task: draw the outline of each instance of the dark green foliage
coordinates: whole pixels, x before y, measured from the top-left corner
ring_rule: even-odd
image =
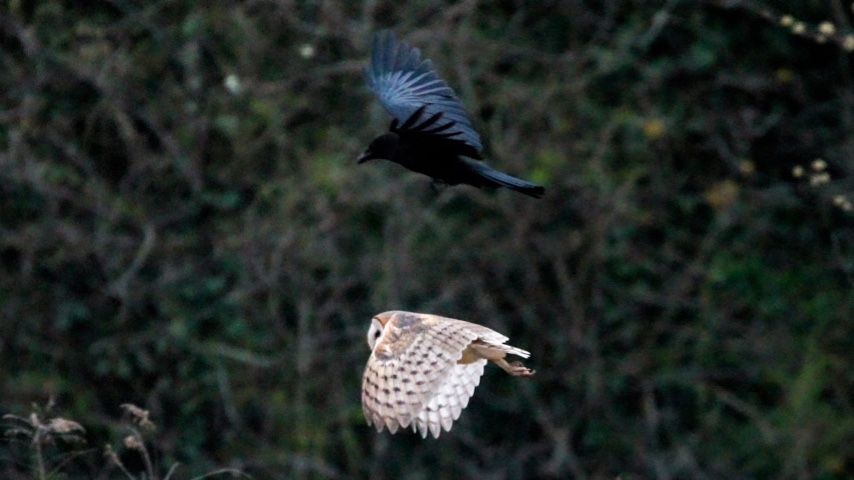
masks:
[[[145,434],[161,476],[177,461],[180,479],[230,466],[260,478],[849,478],[854,470],[854,218],[851,174],[854,149],[851,56],[843,48],[851,14],[821,2],[778,2],[777,9],[807,23],[801,36],[754,4],[728,8],[715,2],[171,2],[13,2],[0,13],[0,397],[0,411],[26,418],[34,405],[55,397],[53,412],[85,426],[86,446],[46,445],[42,453],[49,471],[72,478],[118,478],[99,449],[126,438],[119,405],[129,401],[149,410],[157,429]],[[531,351],[535,378],[519,381],[491,367],[457,425],[437,440],[375,434],[366,427],[359,404],[362,369],[369,353],[364,336],[372,314],[398,308],[473,320],[510,335],[512,344]],[[426,179],[389,163],[355,165],[356,155],[390,121],[363,85],[360,72],[372,33],[386,26],[420,47],[459,94],[484,138],[491,166],[547,186],[543,200],[458,186],[435,194]],[[0,477],[37,478],[28,441],[10,436],[0,447]],[[122,451],[122,460],[135,476],[146,469],[139,453]],[[836,24],[835,36],[820,43],[813,38],[824,19]]]

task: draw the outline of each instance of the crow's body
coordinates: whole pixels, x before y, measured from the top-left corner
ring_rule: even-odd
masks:
[[[391,32],[382,32],[375,37],[369,68],[365,69],[366,82],[386,109],[394,116],[389,132],[377,137],[359,158],[359,163],[374,159],[387,159],[416,172],[427,175],[435,181],[449,185],[466,184],[478,187],[505,187],[536,198],[543,196],[544,188],[495,170],[481,162],[482,143],[453,91],[432,69],[429,60],[420,61],[420,52],[404,42],[397,42]]]

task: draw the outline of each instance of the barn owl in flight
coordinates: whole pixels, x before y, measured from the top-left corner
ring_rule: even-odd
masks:
[[[503,358],[509,353],[527,359],[529,352],[504,344],[509,338],[486,327],[464,321],[427,314],[398,311],[390,311],[374,316],[367,336],[368,343],[372,351],[363,377],[362,394],[363,411],[369,424],[375,426],[378,432],[387,427],[391,433],[410,426],[424,437],[429,433],[438,438],[442,429],[448,432],[473,394],[488,361],[492,361],[513,376],[530,376],[535,373],[518,362],[510,363]]]

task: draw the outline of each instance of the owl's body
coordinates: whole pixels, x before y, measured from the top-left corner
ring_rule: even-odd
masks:
[[[385,427],[393,434],[401,427],[411,427],[425,437],[429,433],[437,438],[442,429],[448,431],[472,396],[488,361],[493,361],[513,376],[529,376],[534,373],[518,363],[510,364],[504,358],[508,353],[528,359],[530,353],[505,344],[508,338],[488,328],[465,321],[432,315],[397,311],[391,311],[374,316],[368,335],[368,343],[372,350],[363,378],[362,405],[367,421],[381,431]]]

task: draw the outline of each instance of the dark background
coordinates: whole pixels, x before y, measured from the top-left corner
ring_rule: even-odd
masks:
[[[842,479],[854,476],[854,180],[854,44],[851,3],[839,1],[435,1],[7,2],[0,14],[0,413],[70,418],[85,427],[85,445],[57,439],[39,453],[54,478],[123,478],[102,453],[110,443],[135,479],[145,474],[139,451],[121,446],[131,427],[118,405],[128,401],[149,410],[156,429],[143,432],[158,476],[189,478],[232,467],[258,478],[475,478]],[[461,419],[437,440],[375,433],[366,426],[360,407],[361,374],[369,353],[364,337],[372,314],[391,309],[422,311],[470,320],[507,334],[512,344],[531,351],[535,378],[518,380],[491,366]],[[385,161],[356,166],[355,158],[391,120],[363,85],[361,74],[373,32],[388,27],[423,50],[460,97],[485,140],[490,166],[547,186],[543,200],[458,186],[434,193],[427,178]],[[14,431],[0,443],[0,477],[38,478],[33,443]]]

